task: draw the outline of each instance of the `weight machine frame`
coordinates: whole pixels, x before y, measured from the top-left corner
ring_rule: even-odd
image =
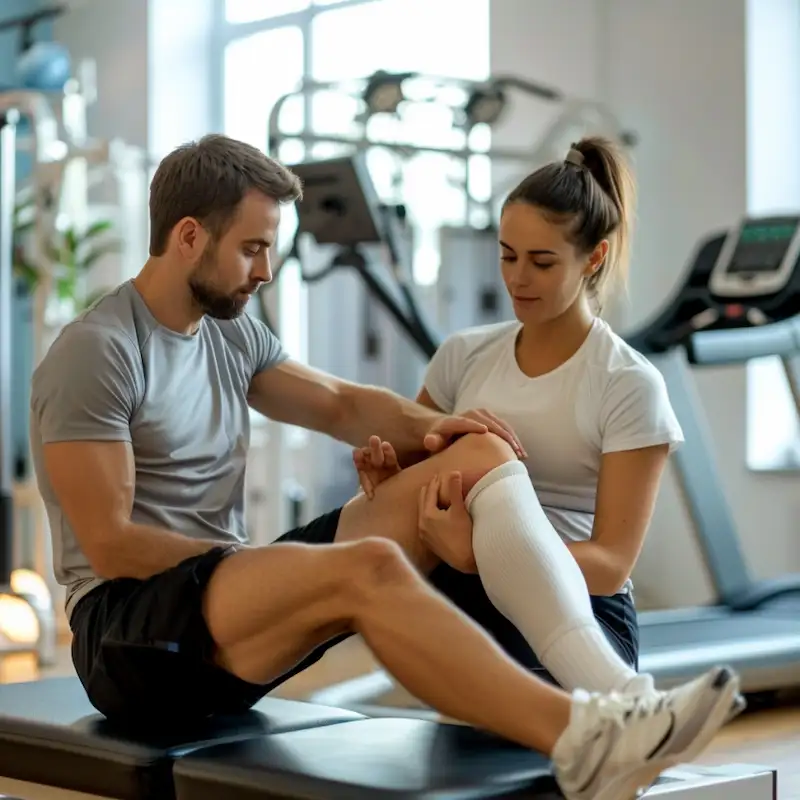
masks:
[[[351,156],[303,163],[292,168],[304,184],[303,199],[297,203],[298,228],[287,252],[274,271],[274,278],[278,277],[283,266],[291,259],[298,259],[302,280],[307,284],[319,283],[338,269],[349,268],[356,272],[369,291],[427,360],[438,350],[440,339],[414,296],[410,273],[408,249],[404,241],[402,208],[382,204],[370,179],[363,150]],[[337,249],[326,265],[312,274],[303,270],[300,255],[300,239],[308,235],[319,245],[334,245]],[[377,269],[364,254],[363,245],[385,245],[389,268],[385,272]],[[275,285],[274,281],[262,288],[259,297],[262,316],[271,329],[276,332],[267,307],[265,290]]]

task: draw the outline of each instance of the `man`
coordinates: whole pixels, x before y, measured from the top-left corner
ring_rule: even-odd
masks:
[[[32,444],[36,473],[51,522],[57,578],[67,586],[75,668],[95,706],[109,717],[182,720],[244,710],[343,638],[358,632],[404,687],[436,709],[551,755],[567,796],[625,798],[678,758],[693,757],[720,727],[738,693],[736,677],[722,669],[703,677],[692,690],[693,708],[686,713],[636,697],[570,696],[537,680],[505,655],[492,639],[423,579],[437,562],[419,538],[416,497],[435,475],[459,469],[466,491],[492,469],[516,458],[512,437],[498,425],[438,414],[384,390],[350,384],[291,361],[267,329],[242,312],[254,291],[271,278],[269,258],[283,204],[299,198],[297,177],[253,148],[219,135],[174,150],[161,164],[151,184],[151,256],[142,271],[65,328],[37,370],[32,383]],[[377,469],[365,495],[262,548],[247,546],[243,520],[243,490],[250,407],[275,420],[320,431],[361,448],[373,434],[391,444],[407,467],[386,481]]]

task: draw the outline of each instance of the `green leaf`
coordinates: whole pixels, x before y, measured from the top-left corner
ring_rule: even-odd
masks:
[[[55,282],[56,292],[57,297],[61,300],[69,300],[74,299],[75,291],[75,282],[72,276],[58,277]]]
[[[81,238],[84,242],[97,236],[111,229],[113,224],[110,220],[100,220],[90,225],[86,230]]]
[[[74,253],[77,249],[79,244],[77,234],[73,228],[69,228],[64,233],[64,250],[70,253]]]

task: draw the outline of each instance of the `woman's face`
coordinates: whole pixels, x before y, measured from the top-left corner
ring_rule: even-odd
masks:
[[[597,269],[605,256],[608,244],[604,241],[590,254],[581,253],[565,237],[563,227],[547,220],[536,207],[522,202],[510,203],[504,210],[500,223],[499,240],[502,276],[518,319],[524,323],[539,324],[559,317],[582,297],[586,281]]]

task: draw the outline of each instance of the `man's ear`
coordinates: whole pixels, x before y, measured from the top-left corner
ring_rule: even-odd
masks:
[[[183,258],[189,261],[194,261],[198,259],[204,250],[209,238],[208,233],[194,217],[185,217],[178,222],[173,230],[173,236],[177,250]]]

